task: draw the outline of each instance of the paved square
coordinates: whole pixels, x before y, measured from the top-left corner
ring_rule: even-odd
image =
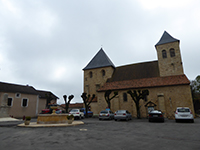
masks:
[[[82,119],[85,125],[81,125],[69,127],[59,127],[37,128],[24,128],[15,126],[11,127],[0,127],[0,146],[2,150],[12,150],[10,149],[19,150],[23,149],[30,150],[61,150],[65,149],[76,150],[103,150],[101,149],[109,150],[141,150],[145,149],[152,150],[158,149],[167,150],[171,149],[180,150],[200,150],[200,118],[195,119],[195,123],[177,123],[173,120],[168,120],[164,123],[149,123],[147,119],[134,119],[128,122],[124,121],[117,121],[111,120],[99,121],[98,118],[89,118],[87,119]]]

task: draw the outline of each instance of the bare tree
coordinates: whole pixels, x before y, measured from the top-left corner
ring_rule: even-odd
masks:
[[[89,106],[92,101],[95,97],[95,94],[92,95],[92,97],[90,97],[90,93],[87,97],[87,93],[82,93],[81,97],[82,97],[85,107],[86,115],[85,117],[88,118],[88,112]]]
[[[112,90],[107,90],[104,95],[104,97],[108,105],[108,108],[112,107],[111,106],[111,100],[117,96],[119,94],[117,93],[119,92],[115,91],[113,96],[110,98],[110,94],[112,93]]]
[[[63,96],[65,103],[65,109],[67,114],[68,112],[69,105],[71,101],[74,97],[74,95],[70,95],[68,98],[68,102],[67,99],[67,95],[63,95]]]
[[[139,103],[140,99],[142,99],[146,101],[147,99],[146,98],[148,94],[149,96],[149,91],[147,90],[141,90],[143,91],[139,90],[134,90],[132,91],[131,90],[127,91],[128,95],[129,93],[130,95],[132,98],[132,99],[135,103],[137,111],[137,117],[139,120],[140,116],[140,108]]]

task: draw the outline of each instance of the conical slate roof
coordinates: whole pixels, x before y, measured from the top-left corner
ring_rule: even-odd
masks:
[[[88,64],[83,70],[93,69],[98,68],[104,67],[108,67],[110,66],[115,68],[114,64],[112,62],[103,50],[102,47],[99,51]]]
[[[173,38],[170,34],[165,31],[164,32],[160,40],[155,46],[156,46],[168,43],[179,41],[178,39]]]

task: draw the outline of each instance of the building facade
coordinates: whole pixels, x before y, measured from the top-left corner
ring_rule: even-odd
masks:
[[[174,118],[174,112],[177,107],[187,106],[194,112],[192,98],[190,88],[190,82],[184,73],[183,68],[180,49],[179,45],[180,41],[177,39],[173,38],[170,34],[165,31],[159,41],[155,46],[157,53],[158,60],[155,61],[145,62],[116,67],[114,65],[109,58],[102,49],[101,49],[83,70],[84,72],[84,91],[90,95],[95,94],[98,101],[91,104],[91,109],[94,113],[98,114],[102,110],[104,110],[107,106],[104,96],[106,90],[118,91],[118,96],[111,100],[111,110],[114,111],[121,109],[125,109],[129,111],[136,118],[136,110],[135,103],[127,92],[129,90],[140,90],[147,89],[149,90],[149,94],[146,101],[140,99],[140,111],[143,118],[147,117],[148,112],[150,109],[154,109],[161,110],[164,114],[165,117],[172,119]]]
[[[43,110],[41,109],[45,109],[47,104],[47,99],[45,95],[47,95],[47,97],[50,93],[52,95],[52,99],[55,103],[57,101],[58,97],[51,93],[52,92],[46,91],[36,90],[34,87],[26,85],[21,85],[8,83],[0,82],[0,117],[1,117],[11,116],[17,118],[21,118],[24,116],[28,116],[35,117]]]

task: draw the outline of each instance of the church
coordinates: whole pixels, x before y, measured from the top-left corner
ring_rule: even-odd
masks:
[[[123,110],[127,110],[131,113],[133,117],[136,117],[137,115],[135,104],[131,97],[127,92],[129,90],[143,90],[147,89],[149,93],[146,100],[140,100],[140,113],[142,118],[146,118],[148,116],[148,112],[153,109],[157,110],[161,110],[164,114],[164,118],[174,119],[174,112],[176,109],[176,107],[188,107],[194,112],[192,97],[190,87],[190,82],[185,74],[184,74],[180,48],[180,40],[177,39],[171,36],[168,32],[164,31],[163,35],[155,46],[157,53],[157,61],[150,61],[146,62],[138,63],[115,67],[115,66],[106,54],[102,48],[98,52],[86,66],[83,70],[84,72],[84,92],[91,95],[95,94],[95,98],[90,105],[93,112],[97,114],[101,111],[106,109],[107,105],[104,97],[105,91],[112,90],[111,97],[114,93],[114,91],[118,91],[118,95],[113,99],[111,101],[111,111]]]

